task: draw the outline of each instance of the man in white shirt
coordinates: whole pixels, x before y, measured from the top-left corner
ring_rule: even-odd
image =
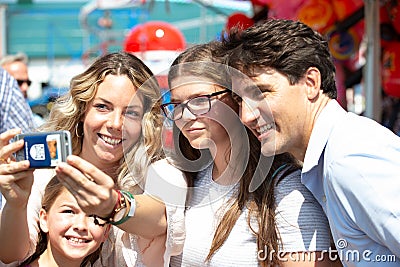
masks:
[[[223,41],[219,54],[228,55],[228,63],[248,76],[247,81],[242,77],[232,77],[235,81],[233,88],[236,98],[241,105],[240,115],[242,120],[261,141],[263,154],[269,156],[288,152],[304,163],[302,171],[302,182],[314,195],[323,208],[329,220],[332,233],[339,256],[345,266],[400,266],[400,137],[374,121],[345,111],[336,100],[335,69],[329,50],[327,41],[319,34],[303,23],[286,20],[268,20],[261,24],[242,31],[231,32]]]

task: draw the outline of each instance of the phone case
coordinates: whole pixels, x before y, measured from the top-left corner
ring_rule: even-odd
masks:
[[[53,132],[40,132],[20,134],[15,137],[16,142],[17,141],[23,138],[25,143],[24,148],[16,153],[16,161],[26,160],[30,160],[30,168],[49,168],[56,167],[59,162],[65,162],[68,155],[72,154],[71,136],[69,131],[55,131]]]

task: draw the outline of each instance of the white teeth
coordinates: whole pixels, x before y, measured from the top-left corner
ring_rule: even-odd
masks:
[[[273,128],[273,123],[272,123],[265,125],[257,129],[257,132],[260,134],[262,134]]]
[[[75,237],[72,237],[68,239],[71,241],[77,243],[85,243],[88,241],[84,239],[80,239]]]
[[[116,139],[108,137],[101,135],[101,138],[107,143],[111,145],[117,145],[122,142],[122,139]]]

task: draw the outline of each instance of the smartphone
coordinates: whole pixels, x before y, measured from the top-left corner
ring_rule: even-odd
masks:
[[[65,162],[68,155],[72,154],[71,136],[69,131],[54,131],[52,132],[39,132],[19,134],[14,137],[15,141],[22,139],[24,140],[24,148],[16,152],[15,157],[17,161],[26,160],[30,160],[30,168],[55,168],[59,162]]]

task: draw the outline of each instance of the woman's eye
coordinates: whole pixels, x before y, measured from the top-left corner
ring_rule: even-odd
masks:
[[[141,112],[136,111],[132,110],[128,111],[127,112],[126,110],[125,115],[132,118],[141,118],[142,116]]]
[[[186,103],[190,106],[199,106],[208,105],[209,101],[209,98],[202,96],[198,97],[193,98]]]
[[[71,209],[64,209],[66,210],[62,210],[61,213],[70,214],[74,214],[74,211]]]
[[[95,104],[94,107],[100,110],[106,110],[107,109],[107,105],[103,104]]]

